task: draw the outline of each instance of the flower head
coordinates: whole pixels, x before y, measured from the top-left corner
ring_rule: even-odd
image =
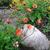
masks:
[[[41,25],[42,25],[42,20],[41,19],[37,19],[36,24]]]
[[[8,18],[5,20],[5,23],[9,23],[8,24],[12,22],[12,20]]]
[[[37,8],[37,5],[35,4],[32,5],[33,8]]]
[[[32,25],[30,24],[28,24],[27,28],[30,29],[32,29]]]
[[[19,36],[21,35],[22,31],[21,29],[17,29],[16,31],[16,35]]]
[[[28,8],[26,8],[26,11],[31,12],[32,12],[32,9]]]
[[[23,23],[26,23],[30,20],[28,18],[23,18]]]

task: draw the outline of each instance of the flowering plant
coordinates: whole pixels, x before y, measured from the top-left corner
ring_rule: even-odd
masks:
[[[28,1],[28,0],[19,0],[22,1],[22,3],[19,4],[18,3],[16,4],[17,7],[15,8],[15,11],[10,15],[11,18],[13,16],[19,18],[17,19],[18,20],[18,22],[15,22],[20,25],[20,24],[25,24],[25,23],[31,24],[37,27],[37,28],[39,28],[42,32],[46,33],[46,32],[49,32],[50,28],[48,28],[49,26],[48,25],[50,25],[49,21],[50,21],[50,5],[49,5],[50,3],[49,3],[49,0],[46,1],[46,0],[43,0],[43,1],[41,0],[39,1],[39,0],[32,0],[32,1],[30,0]],[[18,10],[16,11],[16,10]],[[20,22],[18,23],[18,22]],[[24,2],[24,3],[23,2]],[[14,15],[13,15],[14,14]],[[19,20],[18,19],[19,19]],[[48,24],[49,23],[49,24]],[[47,28],[47,29],[46,29]]]

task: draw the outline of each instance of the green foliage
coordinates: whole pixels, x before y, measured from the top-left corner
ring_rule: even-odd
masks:
[[[10,19],[12,17],[13,18],[14,17],[15,18],[16,17],[22,20],[22,18],[26,18],[25,17],[29,18],[29,22],[26,24],[31,24],[35,26],[43,32],[46,33],[50,32],[50,10],[49,12],[47,7],[50,6],[50,3],[43,0],[39,1],[40,0],[24,0],[25,3],[26,1],[26,5],[24,6],[23,4],[19,4],[19,2],[16,6],[18,7],[15,7],[19,9],[19,11],[14,10],[12,14],[9,15]],[[20,37],[17,37],[15,34],[15,32],[16,28],[10,24],[3,24],[2,20],[0,18],[0,50],[16,50],[20,49],[16,47],[15,49],[13,46],[14,42],[19,41],[21,41]],[[3,6],[5,2],[7,4],[8,2],[8,5],[10,0],[0,0],[0,7],[2,4]],[[42,22],[43,26],[39,25],[36,24],[37,19],[42,19],[43,23]],[[24,23],[20,21],[20,23],[17,19],[16,22],[17,27],[21,27],[22,23],[23,25]],[[32,6],[34,4],[38,5],[37,6],[37,8],[33,9]],[[33,11],[30,12],[26,11],[26,8],[29,8]],[[48,1],[49,0],[47,0],[47,1]],[[50,36],[50,35],[49,34],[49,36]]]
[[[15,32],[16,28],[9,24],[3,24],[5,25],[0,25],[0,50],[18,50],[20,49],[16,47],[16,49],[13,45],[16,41],[20,41],[20,37],[17,37],[15,34]]]
[[[46,33],[50,32],[50,14],[48,14],[48,22],[45,26],[43,30],[44,34],[46,31]]]
[[[11,0],[0,0],[0,6],[8,6],[11,2]]]

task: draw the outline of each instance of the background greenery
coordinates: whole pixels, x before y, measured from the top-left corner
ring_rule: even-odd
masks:
[[[19,3],[14,5],[16,6],[15,10],[16,9],[11,15],[10,13],[10,17],[16,17],[16,16],[21,19],[26,17],[30,19],[28,23],[34,25],[35,26],[43,32],[47,34],[48,34],[49,31],[50,33],[50,7],[49,9],[50,5],[49,0],[31,0],[33,1],[29,0],[25,0],[23,1],[27,4],[24,6],[24,5]],[[36,23],[37,19],[42,19],[43,23],[43,26],[37,25]],[[26,8],[28,8],[32,9],[32,12],[31,13],[27,11],[26,12]],[[35,9],[32,8],[32,5],[35,4],[37,5],[37,8]],[[18,9],[19,9],[19,11],[15,11]],[[24,14],[24,16],[20,15],[23,14]],[[22,1],[23,0],[21,0],[21,1]],[[20,23],[19,22],[19,24],[20,24]]]
[[[16,29],[13,25],[9,24],[3,24],[3,21],[2,24],[0,20],[0,50],[19,50],[19,48],[15,46],[12,46],[18,41],[19,42],[20,41],[20,37],[16,36],[16,32],[15,34],[16,30]]]
[[[0,6],[8,6],[11,2],[11,0],[0,0]]]
[[[29,22],[28,20],[27,24],[31,24],[35,26],[36,27],[46,35],[47,35],[48,39],[50,39],[50,0],[0,0],[0,6],[4,6],[2,5],[7,6],[8,5],[10,7],[14,10],[13,13],[9,14],[8,18],[16,18],[16,24],[15,22],[16,26],[17,27],[21,27],[22,24],[26,24],[22,21],[22,19],[27,18],[28,18]],[[16,50],[20,49],[16,47],[14,48],[13,46],[14,42],[22,40],[19,38],[21,37],[17,37],[15,33],[16,29],[13,25],[9,24],[4,24],[4,22],[2,22],[1,18],[0,20],[0,50]],[[38,19],[41,19],[43,21],[42,25],[40,25],[36,23]],[[37,5],[37,8],[33,9],[35,8],[32,8],[32,5],[35,4]],[[28,8],[33,11],[30,12],[26,11],[26,8]],[[21,4],[21,2],[22,2],[22,3]],[[6,11],[6,10],[5,9],[5,11]],[[18,21],[18,19],[19,19],[19,20]]]

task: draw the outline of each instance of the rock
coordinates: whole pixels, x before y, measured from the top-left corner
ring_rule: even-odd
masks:
[[[23,31],[21,35],[22,42],[21,43],[26,46],[28,47],[32,47],[36,50],[48,50],[49,46],[48,38],[45,36],[47,35],[45,35],[39,30],[35,27],[29,24],[25,24],[23,27],[22,31],[23,29]],[[29,28],[27,27],[30,26]],[[30,30],[30,28],[31,28],[31,29]]]

